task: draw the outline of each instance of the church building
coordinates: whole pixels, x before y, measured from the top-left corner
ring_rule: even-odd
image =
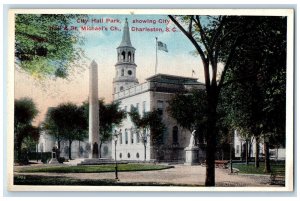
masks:
[[[153,111],[158,109],[161,115],[162,120],[166,127],[163,137],[163,144],[156,148],[152,143],[150,130],[145,130],[141,133],[137,131],[129,116],[122,122],[121,126],[114,131],[118,136],[116,147],[114,141],[112,141],[112,158],[114,159],[116,154],[117,160],[124,160],[149,161],[153,160],[160,161],[164,161],[185,162],[185,153],[184,149],[188,146],[191,136],[190,131],[184,129],[177,124],[176,120],[169,115],[167,109],[168,105],[168,101],[174,97],[176,93],[183,93],[188,92],[194,88],[201,88],[205,86],[201,83],[197,82],[197,78],[192,78],[172,75],[158,74],[148,77],[144,83],[139,83],[137,77],[136,73],[135,54],[136,50],[131,43],[128,23],[126,19],[123,31],[123,35],[121,43],[117,48],[117,62],[115,65],[115,77],[113,80],[113,100],[120,102],[120,108],[130,113],[131,107],[136,107],[140,115],[143,116],[145,112]]]

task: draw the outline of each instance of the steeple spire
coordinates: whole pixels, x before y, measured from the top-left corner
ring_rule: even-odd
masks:
[[[125,20],[125,24],[123,30],[123,34],[121,44],[120,43],[119,47],[123,47],[127,46],[128,47],[132,47],[131,41],[130,39],[130,35],[128,23],[127,18]]]

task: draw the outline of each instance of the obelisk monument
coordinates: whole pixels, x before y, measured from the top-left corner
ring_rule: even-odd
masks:
[[[97,63],[93,60],[90,66],[89,73],[89,143],[91,147],[91,150],[89,154],[89,158],[99,158],[99,111],[98,90],[98,67]]]

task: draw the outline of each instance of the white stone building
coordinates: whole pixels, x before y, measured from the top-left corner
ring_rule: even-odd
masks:
[[[238,131],[236,129],[234,132],[234,147],[235,155],[234,153],[235,158],[241,158],[241,157],[245,158],[246,148],[246,140],[242,138]],[[278,148],[269,150],[270,156],[271,159],[278,160],[285,160],[286,157],[285,148],[279,147]],[[250,153],[250,157],[253,158],[255,157],[256,151],[256,145],[255,147],[256,141],[254,137],[253,137],[249,140],[248,145],[248,149]],[[264,151],[263,143],[260,143],[259,146],[259,155],[262,159],[265,152]]]
[[[129,112],[132,106],[137,107],[141,116],[146,112],[152,111],[158,109],[162,116],[162,120],[166,127],[166,130],[163,136],[163,145],[156,147],[153,146],[150,131],[145,131],[141,134],[137,133],[129,115],[127,117],[119,128],[116,128],[116,132],[119,134],[116,146],[114,141],[112,141],[112,158],[115,159],[115,147],[117,160],[150,160],[154,159],[160,161],[185,161],[185,154],[184,150],[189,144],[191,133],[178,125],[175,119],[171,118],[166,109],[168,105],[168,101],[178,92],[187,92],[192,88],[204,87],[202,83],[197,82],[197,78],[191,78],[171,75],[159,74],[147,78],[146,82],[139,84],[136,77],[135,50],[131,43],[129,29],[127,20],[126,19],[121,43],[117,48],[118,61],[115,66],[116,72],[113,82],[114,87],[113,100],[120,102],[121,109]],[[146,149],[144,145],[143,138],[139,135],[146,136]]]

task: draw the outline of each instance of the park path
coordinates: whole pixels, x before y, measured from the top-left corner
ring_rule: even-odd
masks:
[[[176,165],[175,164],[174,168],[167,169],[154,171],[147,171],[125,172],[119,172],[118,176],[120,180],[119,182],[124,182],[128,183],[133,182],[150,182],[170,184],[191,185],[204,185],[205,181],[205,167],[197,165],[198,166]],[[235,186],[244,187],[270,186],[266,183],[268,183],[270,177],[266,175],[248,175],[238,174],[230,175],[228,169],[222,169],[216,168],[216,186]],[[20,173],[14,172],[17,174],[32,175],[55,176],[62,176],[79,179],[115,179],[115,172],[103,173],[42,173]]]

